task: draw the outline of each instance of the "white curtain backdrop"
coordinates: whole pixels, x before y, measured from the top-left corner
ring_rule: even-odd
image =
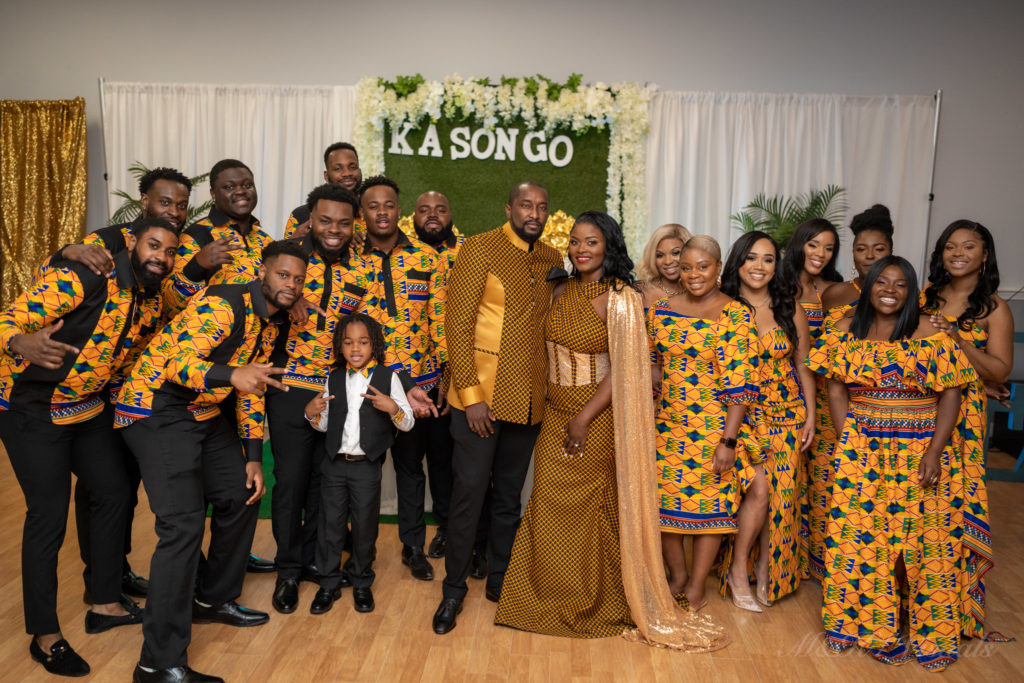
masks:
[[[695,232],[715,236],[726,248],[739,234],[728,218],[761,192],[791,196],[834,184],[847,188],[845,198],[849,206],[846,221],[876,202],[884,204],[891,210],[895,227],[895,252],[909,259],[921,272],[927,252],[928,193],[932,159],[935,100],[933,96],[889,96],[863,97],[842,95],[685,92],[656,92],[650,106],[651,121],[647,161],[649,232],[663,223],[678,222]],[[842,231],[841,265],[844,277],[850,278],[850,233]]]
[[[103,124],[109,192],[120,188],[135,196],[138,188],[127,169],[136,161],[148,167],[171,166],[192,177],[206,172],[221,158],[237,158],[252,168],[260,198],[255,213],[267,233],[280,238],[290,211],[302,202],[308,192],[323,181],[322,152],[329,144],[350,139],[355,113],[355,86],[293,86],[135,83],[104,81],[103,86]],[[205,183],[194,191],[191,202],[198,204],[209,198],[209,186]],[[111,213],[118,199],[111,198]]]

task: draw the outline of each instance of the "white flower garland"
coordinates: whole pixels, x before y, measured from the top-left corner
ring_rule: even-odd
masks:
[[[528,128],[541,128],[549,133],[557,127],[567,127],[576,132],[608,127],[610,133],[605,210],[622,225],[628,248],[637,255],[647,222],[645,170],[646,162],[646,138],[649,127],[648,104],[656,86],[628,83],[581,85],[574,90],[564,86],[555,100],[548,99],[548,83],[541,79],[535,95],[529,95],[527,79],[502,79],[501,85],[488,85],[473,79],[464,79],[456,74],[445,77],[442,81],[424,81],[410,94],[400,98],[394,90],[383,87],[375,77],[365,77],[358,83],[354,142],[360,154],[360,164],[366,176],[384,173],[384,123],[396,128],[406,121],[417,124],[426,118],[435,123],[440,117],[472,116],[491,129],[499,124],[511,124],[520,116]]]

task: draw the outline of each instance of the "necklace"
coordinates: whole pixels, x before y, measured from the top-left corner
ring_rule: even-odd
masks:
[[[682,293],[682,289],[671,291],[662,286],[660,283],[663,279],[659,277],[657,280],[652,280],[651,284],[660,290],[668,296],[672,296],[677,295]]]

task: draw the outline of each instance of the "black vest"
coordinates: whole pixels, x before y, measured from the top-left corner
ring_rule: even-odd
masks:
[[[388,414],[375,408],[370,400],[363,399],[359,411],[360,433],[360,446],[369,461],[379,460],[394,443],[397,429]],[[325,443],[326,455],[333,460],[338,457],[341,446],[344,427],[348,410],[346,381],[347,368],[334,369],[328,376],[327,385],[330,395],[334,397],[329,404],[327,429]],[[390,396],[393,370],[379,363],[373,370],[369,385]]]

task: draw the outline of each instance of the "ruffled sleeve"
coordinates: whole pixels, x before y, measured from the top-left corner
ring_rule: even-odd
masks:
[[[917,347],[912,355],[908,354],[904,376],[920,388],[939,392],[947,389],[963,387],[978,381],[976,372],[957,343],[947,335],[941,334],[917,340],[913,340],[906,343]]]
[[[805,363],[813,372],[829,377],[842,378],[834,375],[834,369],[845,360],[845,338],[847,334],[836,326],[837,321],[830,318],[828,323],[822,331],[821,336],[814,340],[808,353]]]
[[[758,340],[751,321],[749,310],[741,303],[734,301],[726,306],[717,322],[719,338],[715,356],[717,369],[717,392],[719,401],[725,404],[750,404],[756,402],[759,395],[757,364]]]
[[[853,338],[848,332],[834,331],[824,336],[813,347],[806,362],[812,370],[827,377],[851,384],[876,387],[889,387],[903,384],[924,391],[935,391],[964,386],[976,381],[976,373],[955,341],[943,334],[920,339],[892,341],[880,341]]]

